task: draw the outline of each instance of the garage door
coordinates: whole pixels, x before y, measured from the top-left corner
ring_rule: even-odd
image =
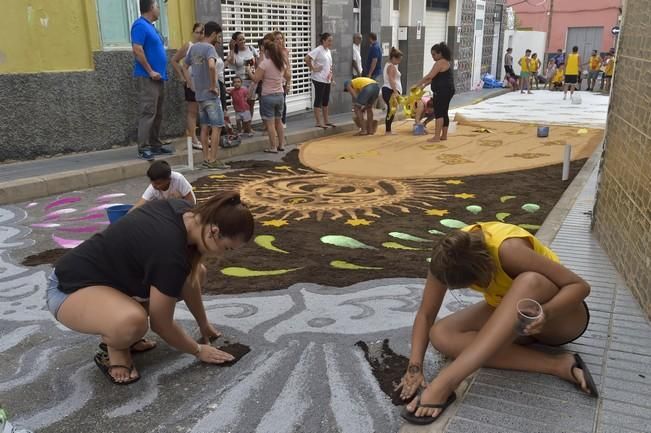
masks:
[[[571,27],[568,29],[566,53],[571,53],[573,46],[578,46],[580,57],[582,62],[586,62],[591,55],[592,50],[598,50],[600,53],[602,43],[603,27]]]
[[[312,0],[222,0],[221,5],[225,55],[228,50],[228,43],[233,31],[243,31],[252,45],[269,31],[280,30],[285,34],[287,47],[290,51],[290,59],[292,67],[292,83],[291,92],[287,99],[288,113],[303,111],[311,105],[311,84],[310,73],[303,59],[314,46]],[[233,72],[227,69],[226,79],[228,87]]]
[[[441,10],[431,10],[427,9],[425,15],[424,22],[425,32],[424,51],[423,74],[427,74],[433,66],[433,62],[430,51],[432,46],[442,41],[447,41],[447,11]]]

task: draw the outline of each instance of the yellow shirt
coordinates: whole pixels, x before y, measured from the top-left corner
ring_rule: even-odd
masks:
[[[351,80],[350,84],[353,89],[358,92],[362,89],[368,85],[372,84],[376,84],[378,83],[374,80],[370,78],[366,77],[358,77],[360,78],[355,78]]]
[[[540,66],[540,62],[539,59],[530,59],[530,72],[535,74],[536,73],[538,72]]]
[[[558,263],[560,262],[555,253],[527,231],[517,226],[498,222],[486,222],[465,227],[462,230],[467,232],[480,227],[484,235],[486,247],[495,265],[495,269],[492,281],[488,287],[484,288],[477,285],[471,285],[470,288],[483,293],[486,302],[493,307],[497,307],[512,285],[513,280],[502,268],[499,256],[499,248],[504,241],[510,238],[522,238],[527,239],[532,246],[535,252]]]
[[[574,53],[568,55],[565,67],[565,74],[568,75],[579,75],[579,54],[574,54]]]
[[[555,73],[554,77],[552,78],[552,82],[562,82],[563,80],[564,71],[562,68],[558,68]]]
[[[527,56],[523,56],[519,61],[519,64],[521,68],[521,72],[528,72],[530,71],[529,66],[529,60],[530,60]]]
[[[589,62],[591,72],[592,71],[598,71],[600,67],[601,63],[601,57],[597,55],[598,56],[591,56]]]
[[[607,76],[612,76],[614,72],[615,63],[615,59],[613,56],[607,63],[604,71]]]

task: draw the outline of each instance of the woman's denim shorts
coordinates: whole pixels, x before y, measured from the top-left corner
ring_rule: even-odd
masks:
[[[277,118],[281,118],[282,116],[284,105],[284,93],[273,93],[275,94],[262,95],[260,101],[260,110],[261,118],[266,121],[273,120]]]
[[[59,282],[54,270],[54,268],[48,278],[48,281],[46,294],[46,298],[48,309],[55,318],[56,320],[59,309],[65,300],[70,295],[65,293],[60,290]]]

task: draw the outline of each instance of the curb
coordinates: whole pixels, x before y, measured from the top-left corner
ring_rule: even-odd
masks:
[[[595,150],[566,189],[557,203],[548,215],[535,236],[546,245],[551,245],[568,214],[574,205],[578,197],[595,169],[599,164],[603,149],[603,141]]]
[[[48,175],[20,179],[12,181],[0,182],[0,204],[14,204],[42,197],[111,183],[136,177],[144,176],[150,163],[142,160],[136,159],[75,170],[70,170]],[[356,130],[355,124],[351,120],[339,123],[337,127],[325,130],[313,128],[304,129],[293,132],[286,132],[286,140],[288,145],[294,145],[306,141]],[[220,149],[220,157],[226,160],[261,151],[266,148],[268,142],[266,136],[261,136],[251,140],[245,140],[236,148]],[[165,158],[172,166],[182,166],[187,164],[187,154],[185,137],[173,140],[173,145],[178,152]],[[507,93],[509,89],[485,95],[465,104],[451,107],[455,109],[474,104]],[[201,161],[203,152],[195,150],[193,154],[195,161]],[[136,146],[130,146],[134,150],[136,154]],[[199,170],[199,166],[194,169]]]

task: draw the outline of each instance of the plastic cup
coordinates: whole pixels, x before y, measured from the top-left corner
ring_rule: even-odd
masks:
[[[526,335],[525,332],[526,327],[542,316],[543,312],[542,307],[538,302],[532,299],[527,298],[519,300],[517,304],[518,320],[516,324],[516,332],[520,335]]]

